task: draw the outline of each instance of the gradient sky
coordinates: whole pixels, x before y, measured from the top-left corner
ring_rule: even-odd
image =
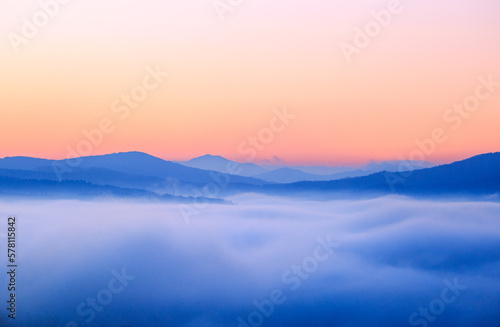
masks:
[[[401,1],[403,9],[348,65],[340,49],[341,42],[353,43],[356,27],[362,28],[373,19],[369,13],[387,8],[389,1],[370,0],[246,0],[220,20],[211,0],[71,0],[36,35],[15,52],[8,39],[9,33],[20,33],[24,17],[30,18],[41,9],[36,1],[4,0],[0,5],[0,30],[3,37],[0,46],[0,157],[22,155],[50,158],[63,158],[85,138],[81,131],[95,129],[103,118],[110,118],[117,128],[91,149],[93,155],[132,150],[143,151],[166,159],[179,160],[210,153],[238,160],[247,158],[237,150],[240,144],[269,125],[274,109],[285,107],[298,116],[262,150],[258,151],[256,162],[276,156],[290,163],[340,164],[406,158],[418,148],[414,141],[429,138],[434,129],[442,127],[448,138],[423,158],[430,161],[445,162],[500,149],[500,88],[456,128],[443,119],[443,114],[475,92],[479,75],[500,81],[500,4],[499,0]],[[112,102],[141,82],[147,67],[157,65],[169,72],[170,76],[122,121],[111,109]]]

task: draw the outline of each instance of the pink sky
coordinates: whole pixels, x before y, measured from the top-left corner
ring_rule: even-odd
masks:
[[[273,109],[285,107],[296,116],[284,129],[274,133],[272,140],[256,151],[256,162],[276,156],[290,163],[338,164],[407,158],[419,148],[416,143],[430,137],[435,129],[442,129],[447,138],[425,154],[424,160],[445,162],[499,149],[500,131],[500,86],[493,87],[487,99],[480,100],[478,107],[461,114],[447,112],[477,92],[480,76],[500,82],[500,3],[496,1],[400,1],[401,13],[393,14],[391,21],[348,63],[340,48],[340,44],[353,44],[356,30],[374,21],[371,12],[385,10],[391,1],[333,1],[247,0],[220,19],[210,0],[148,0],[68,1],[37,33],[15,51],[9,40],[9,32],[22,36],[23,17],[30,19],[41,10],[37,2],[8,0],[0,3],[0,28],[5,39],[0,45],[0,109],[0,157],[22,155],[50,158],[68,157],[68,147],[76,150],[85,137],[81,131],[96,129],[104,118],[112,121],[114,128],[89,150],[92,155],[135,150],[178,161],[209,153],[246,161],[242,143],[266,129],[275,115]],[[158,66],[170,74],[124,119],[111,109],[113,102],[142,83],[148,67]]]

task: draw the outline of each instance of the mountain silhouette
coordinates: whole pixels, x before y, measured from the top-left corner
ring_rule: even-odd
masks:
[[[262,167],[252,163],[240,163],[233,161],[227,159],[221,156],[215,155],[210,155],[209,154],[192,159],[191,160],[182,162],[177,162],[185,166],[195,168],[207,170],[211,170],[225,173],[228,172],[228,165],[234,165],[242,171],[237,174],[239,175],[248,177],[260,174],[269,171]]]
[[[437,196],[441,195],[466,196],[479,196],[490,195],[497,199],[500,192],[500,152],[480,155],[467,159],[449,164],[419,170],[396,172],[389,172],[385,171],[362,177],[351,178],[322,182],[302,182],[287,184],[269,185],[253,189],[254,192],[260,192],[272,194],[312,194],[316,193],[355,194],[369,193],[376,194],[398,194],[416,196]]]
[[[316,181],[289,183],[278,183],[277,176],[282,173],[284,179],[291,178],[331,178],[335,174],[328,176],[309,174],[290,168],[282,168],[259,175],[264,179],[270,175],[274,179],[274,183],[266,182],[259,179],[188,167],[139,152],[127,152],[60,160],[54,160],[23,157],[11,157],[0,159],[0,195],[73,197],[88,196],[110,196],[164,199],[172,200],[176,197],[196,197],[219,198],[234,194],[251,192],[278,195],[294,195],[315,198],[346,196],[355,196],[397,194],[413,196],[440,196],[489,197],[497,200],[500,193],[500,153],[490,153],[477,156],[450,164],[417,170],[397,172],[384,171],[366,176],[346,178],[326,181]],[[217,156],[211,156],[208,160],[226,163],[231,161]],[[213,195],[203,191],[207,187],[217,190]]]
[[[35,171],[51,173],[60,179],[66,179],[64,178],[74,179],[71,174],[77,172],[81,172],[86,169],[94,169],[93,175],[106,178],[110,171],[131,175],[161,179],[175,178],[181,182],[187,183],[198,184],[211,183],[214,179],[214,172],[185,166],[158,158],[142,152],[126,152],[103,155],[82,157],[72,159],[56,160],[52,160],[23,157],[8,157],[0,160],[0,169],[10,169]],[[225,178],[229,178],[231,183],[243,183],[261,185],[265,183],[257,179],[242,176],[226,174],[222,174]]]

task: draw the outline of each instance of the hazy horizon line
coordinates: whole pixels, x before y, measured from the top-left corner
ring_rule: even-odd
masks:
[[[406,159],[402,157],[398,159],[395,158],[383,160],[367,159],[362,162],[354,163],[349,163],[305,162],[288,162],[282,158],[274,159],[247,161],[243,161],[217,154],[205,153],[207,154],[198,155],[191,158],[182,158],[180,159],[154,155],[147,152],[135,150],[123,151],[101,154],[72,156],[63,158],[57,158],[39,157],[27,155],[21,155],[5,156],[0,158],[1,159],[21,157],[28,158],[48,160],[54,160],[58,161],[79,158],[106,156],[115,154],[134,153],[142,153],[166,161],[180,164],[187,161],[207,156],[219,157],[242,164],[253,164],[261,166],[277,166],[298,167],[303,166],[314,167],[312,166],[321,167],[363,167],[370,164],[378,164],[396,162],[414,162],[427,163],[435,165],[443,165],[468,159],[477,156],[487,154],[498,153],[499,151],[494,151],[465,156],[455,160],[436,161],[424,160],[414,160]]]

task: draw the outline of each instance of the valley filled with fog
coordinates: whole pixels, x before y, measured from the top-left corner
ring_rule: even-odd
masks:
[[[24,326],[187,326],[483,326],[494,326],[500,318],[500,204],[487,202],[455,202],[418,200],[397,196],[358,200],[309,201],[248,194],[228,198],[234,205],[209,204],[186,222],[183,218],[179,204],[117,200],[86,201],[68,200],[21,200],[0,202],[1,216],[18,216],[18,323]],[[6,233],[0,235],[5,245]]]

